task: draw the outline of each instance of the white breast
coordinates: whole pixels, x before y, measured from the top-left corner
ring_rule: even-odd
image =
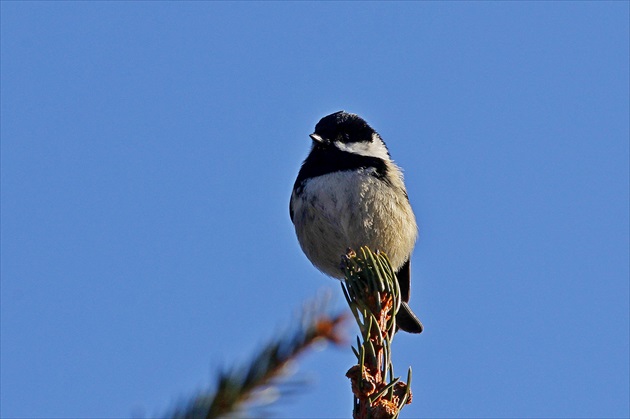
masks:
[[[365,169],[360,171],[335,172],[307,180],[300,196],[292,195],[293,220],[300,245],[311,262],[324,273],[337,278],[343,278],[340,268],[341,256],[346,253],[347,248],[357,249],[366,245],[372,249],[384,251],[389,257],[396,271],[407,261],[413,249],[417,235],[417,228],[414,215],[404,192],[404,187],[401,179],[397,178],[388,183],[370,174],[373,169]]]

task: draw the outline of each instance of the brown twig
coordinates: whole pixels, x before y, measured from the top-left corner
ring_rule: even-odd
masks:
[[[410,388],[411,368],[408,372],[407,383],[393,377],[393,365],[391,361],[391,345],[396,329],[395,315],[400,305],[400,292],[395,275],[385,254],[371,252],[368,247],[360,248],[360,256],[350,250],[342,262],[346,279],[342,286],[347,301],[360,328],[362,341],[358,340],[356,349],[352,348],[358,360],[358,364],[350,368],[345,375],[350,378],[354,397],[353,418],[358,419],[374,418],[378,419],[396,418],[404,405],[411,403],[411,392]]]

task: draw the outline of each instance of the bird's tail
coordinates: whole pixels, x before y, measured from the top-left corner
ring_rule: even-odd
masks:
[[[421,333],[423,330],[423,326],[421,322],[418,318],[413,312],[409,306],[406,302],[402,302],[399,310],[396,316],[396,323],[397,327],[408,333]]]

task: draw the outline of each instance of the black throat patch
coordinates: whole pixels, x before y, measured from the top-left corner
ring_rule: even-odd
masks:
[[[319,146],[315,146],[303,163],[294,185],[294,189],[299,196],[305,180],[313,178],[331,173],[371,168],[375,169],[372,175],[382,180],[386,177],[388,169],[385,161],[377,157],[365,156],[340,150],[332,146],[325,147]]]

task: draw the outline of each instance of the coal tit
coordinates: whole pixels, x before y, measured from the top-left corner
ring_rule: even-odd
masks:
[[[350,248],[357,250],[366,244],[370,249],[385,251],[396,271],[401,293],[402,304],[396,318],[399,329],[412,333],[420,333],[423,329],[422,324],[408,305],[410,290],[410,258],[418,233],[415,217],[409,202],[401,170],[392,160],[385,144],[378,133],[358,115],[339,111],[321,119],[310,136],[312,140],[312,149],[302,165],[294,185],[290,201],[290,214],[301,248],[314,266],[329,276],[340,279],[344,277],[340,267],[341,256]]]

